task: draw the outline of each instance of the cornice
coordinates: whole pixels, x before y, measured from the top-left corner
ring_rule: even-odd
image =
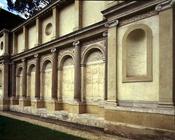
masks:
[[[151,10],[155,9],[156,6],[162,3],[167,1],[167,0],[154,0],[146,1],[142,0],[144,1],[136,1],[124,2],[122,3],[109,8],[103,11],[102,10],[102,15],[103,13],[104,17],[108,19],[113,17],[118,20],[122,18],[122,19],[128,16],[132,16],[144,11]],[[169,0],[168,1],[172,1],[173,0]]]
[[[155,10],[159,12],[170,8],[174,6],[175,4],[175,0],[169,0],[165,1],[159,4],[155,7]]]

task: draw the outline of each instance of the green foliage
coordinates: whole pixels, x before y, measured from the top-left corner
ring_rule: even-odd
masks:
[[[83,140],[83,139],[70,135],[61,132],[55,131],[44,127],[36,126],[38,125],[33,125],[29,123],[13,119],[8,118],[6,117],[0,116],[0,140]]]
[[[54,0],[16,0],[14,3],[13,0],[7,0],[8,8],[10,10],[14,10],[20,13],[25,15],[26,18],[27,16],[27,18],[35,14],[44,7],[53,1]]]

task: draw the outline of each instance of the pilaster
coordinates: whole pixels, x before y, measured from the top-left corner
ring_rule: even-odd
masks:
[[[81,64],[81,102],[85,103],[86,102],[85,99],[85,65],[83,64]]]
[[[58,78],[57,73],[57,54],[56,49],[53,49],[51,50],[52,54],[52,60],[53,64],[52,65],[52,97],[53,99],[57,99],[57,76]]]
[[[23,82],[22,91],[22,97],[24,97],[25,99],[26,95],[27,91],[26,93],[27,83],[27,67],[26,60],[24,59],[22,59],[23,66],[23,70],[22,73],[23,71],[22,78],[22,84]]]
[[[13,32],[13,54],[16,54],[17,52],[17,39],[16,34],[17,33]]]
[[[174,104],[175,91],[174,86],[175,78],[174,74],[175,68],[175,62],[174,57],[175,53],[174,38],[175,31],[174,26],[174,7],[170,8],[170,1],[169,3],[165,3],[160,6],[159,7],[159,45],[159,70],[159,106],[162,107],[172,107]]]
[[[1,86],[2,90],[2,99],[0,96],[0,110],[8,110],[9,108],[9,97],[8,93],[10,92],[8,92],[9,86],[9,80],[8,82],[9,78],[8,71],[9,71],[8,60],[5,59],[4,61],[3,59],[1,72],[2,74],[2,78],[1,76],[2,84],[1,82],[2,86],[1,84],[2,88]]]
[[[41,44],[42,38],[42,33],[41,26],[41,22],[39,18],[36,18],[36,35],[37,33],[36,38],[36,43],[37,41],[36,46]]]
[[[82,1],[80,0],[75,0],[75,19],[74,17],[75,22],[75,26],[74,31],[80,29],[81,29],[82,25]]]
[[[15,97],[16,95],[16,66],[14,62],[11,63],[11,67],[12,71],[11,69],[12,83],[12,88],[11,93],[12,91],[12,97]]]
[[[35,71],[36,69],[35,74],[35,88],[36,86],[35,91],[35,98],[38,99],[40,98],[40,56],[37,54],[34,56],[36,60],[36,67]]]
[[[117,104],[117,30],[118,20],[107,21],[106,27],[108,28],[108,32],[107,53],[107,100],[108,102],[113,104]]]
[[[81,76],[80,61],[81,53],[80,55],[81,51],[80,53],[80,43],[81,42],[77,41],[73,43],[73,45],[75,48],[75,53],[74,51],[75,57],[75,72],[74,83],[75,81],[74,88],[74,99],[79,102],[81,98]]]
[[[28,48],[28,30],[25,25],[24,27],[23,25],[23,29],[24,39],[24,43],[25,47],[24,45],[24,50],[27,50]]]
[[[17,105],[19,103],[17,98],[16,95],[16,64],[13,62],[12,61],[11,68],[12,68],[11,72],[12,80],[12,88],[11,92],[12,96],[10,102],[11,105]]]
[[[58,76],[58,84],[57,82],[58,87],[57,90],[58,88],[57,92],[58,96],[57,94],[58,98],[58,102],[60,102],[61,104],[62,100],[61,89],[62,88],[61,84],[62,86],[61,79],[61,71],[62,71],[60,67],[58,67],[58,74],[57,72]]]
[[[59,19],[58,21],[59,16],[58,11],[56,6],[55,5],[52,9],[52,13],[53,17],[52,20],[53,18],[53,39],[56,39],[58,37],[59,31]]]

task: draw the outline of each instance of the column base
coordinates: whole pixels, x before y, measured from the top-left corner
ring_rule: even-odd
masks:
[[[30,106],[31,104],[30,100],[26,98],[22,98],[20,99],[19,100],[19,106],[23,107],[26,106]]]
[[[58,102],[57,100],[49,100],[51,101],[46,101],[45,104],[46,108],[48,109],[46,110],[53,112],[51,111],[62,110],[63,106],[62,108],[62,102]]]
[[[107,109],[113,107],[119,106],[117,105],[119,104],[115,101],[111,100],[109,100],[105,101],[104,105],[105,103],[104,108]]]
[[[158,105],[159,108],[175,108],[175,104],[172,102],[159,102]]]
[[[87,112],[86,111],[86,105],[84,103],[76,101],[69,103],[63,103],[63,109],[71,113],[80,114]]]
[[[10,100],[10,105],[19,105],[19,98],[15,97],[11,97]]]
[[[44,101],[42,100],[36,99],[31,101],[31,105],[33,109],[42,108],[44,108]]]
[[[10,103],[9,99],[0,99],[0,110],[3,111],[9,110],[9,107]]]

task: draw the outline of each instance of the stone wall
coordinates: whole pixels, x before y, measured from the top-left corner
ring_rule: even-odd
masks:
[[[108,132],[135,138],[136,135],[143,136],[147,135],[158,138],[158,133],[166,138],[174,135],[169,135],[169,129],[174,134],[174,102],[174,16],[174,7],[171,1],[165,1],[161,0],[157,1],[152,0],[139,3],[135,1],[129,2],[103,1],[64,1],[63,4],[55,2],[49,7],[27,21],[18,27],[13,29],[9,37],[14,42],[10,42],[13,48],[9,55],[3,55],[0,59],[0,70],[2,70],[2,85],[5,85],[2,90],[2,97],[0,101],[0,107],[8,107],[12,110],[40,116],[51,117],[65,121],[103,128]],[[5,49],[5,53],[8,54],[8,49]],[[3,36],[1,36],[0,41],[3,40]],[[9,41],[6,39],[5,44]],[[81,117],[85,115],[87,118]],[[97,119],[96,123],[93,121]]]

